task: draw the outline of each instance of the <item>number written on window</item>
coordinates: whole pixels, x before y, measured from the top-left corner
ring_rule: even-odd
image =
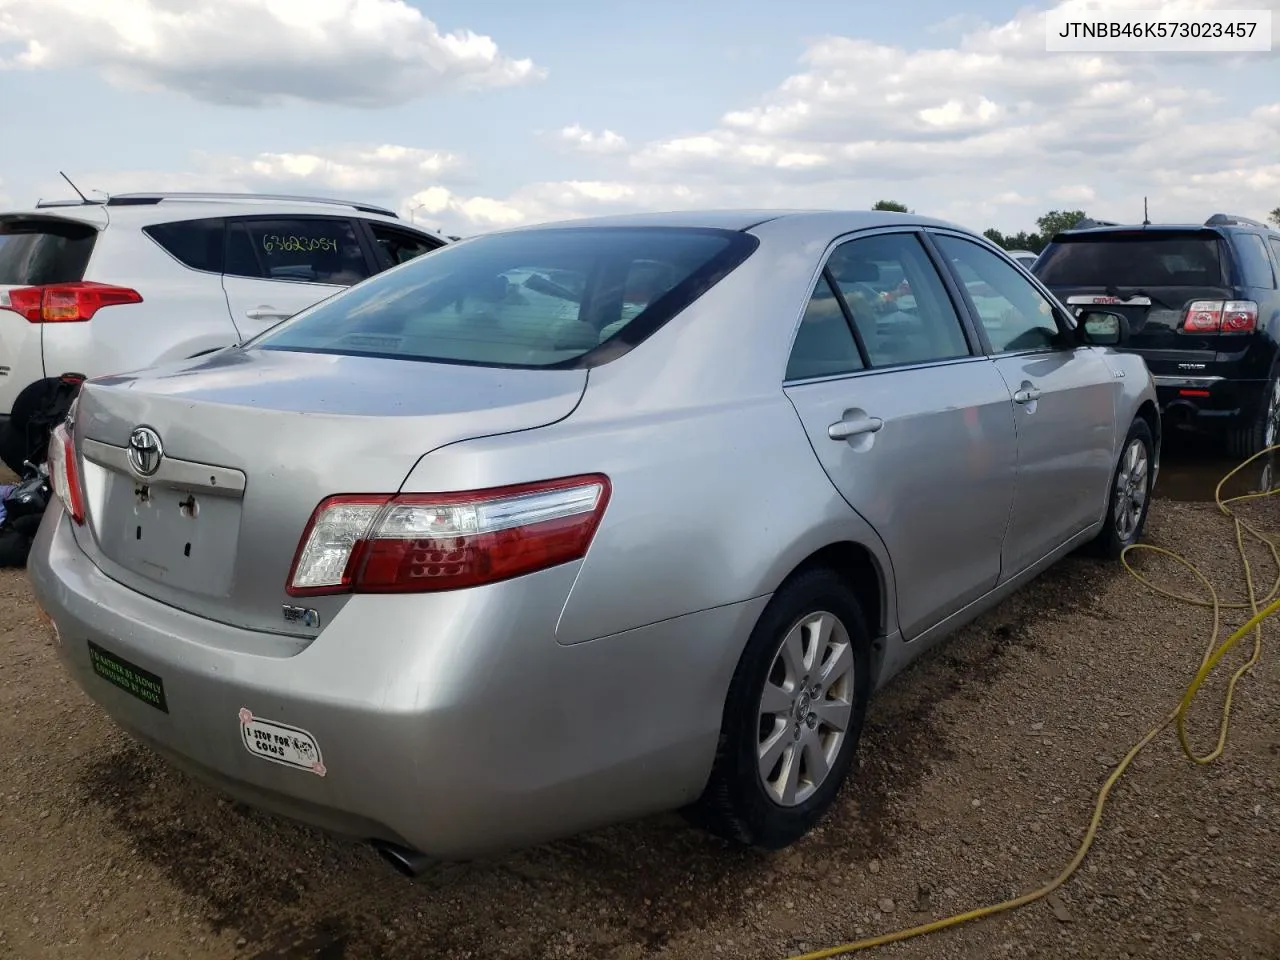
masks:
[[[262,241],[264,250],[268,252],[279,250],[290,252],[338,251],[339,247],[337,239],[330,237],[312,237],[271,234],[263,234]]]

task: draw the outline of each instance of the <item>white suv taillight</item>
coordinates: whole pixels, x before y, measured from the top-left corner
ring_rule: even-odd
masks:
[[[79,525],[84,523],[85,516],[83,492],[75,457],[74,445],[68,426],[63,422],[52,432],[48,448],[48,470],[53,490],[74,522]]]
[[[339,593],[420,592],[449,590],[496,582],[575,560],[585,556],[611,494],[607,476],[595,474],[486,490],[436,494],[338,495],[324,499],[313,513],[299,545],[286,588],[292,597]]]
[[[16,312],[32,323],[85,322],[91,320],[98,310],[107,306],[143,303],[141,295],[131,288],[89,281],[78,282],[16,288],[0,292],[0,308]]]
[[[1252,301],[1195,301],[1188,305],[1183,326],[1184,331],[1190,333],[1252,333],[1256,326],[1259,311],[1257,303]]]

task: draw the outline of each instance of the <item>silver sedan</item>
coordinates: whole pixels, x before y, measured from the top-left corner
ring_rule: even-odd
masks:
[[[1126,338],[1125,319],[1103,312],[1075,318],[1020,266],[982,237],[944,222],[892,212],[756,212],[606,218],[522,229],[465,240],[356,285],[241,345],[183,364],[89,381],[51,447],[57,501],[44,517],[29,573],[69,673],[120,725],[193,774],[252,804],[372,842],[406,872],[433,858],[471,858],[673,808],[730,840],[775,849],[801,838],[831,805],[849,771],[871,695],[927,649],[1077,547],[1113,556],[1140,537],[1160,452],[1160,421],[1151,380],[1141,358],[1108,349]]]

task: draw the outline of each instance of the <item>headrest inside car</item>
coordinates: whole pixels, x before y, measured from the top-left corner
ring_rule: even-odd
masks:
[[[871,283],[877,282],[880,278],[880,269],[875,263],[865,260],[848,260],[833,266],[833,272],[837,280],[843,283],[852,283],[856,282]]]

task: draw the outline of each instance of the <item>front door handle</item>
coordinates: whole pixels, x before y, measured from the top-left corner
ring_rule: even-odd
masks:
[[[1032,402],[1039,399],[1041,395],[1041,391],[1037,388],[1033,387],[1025,387],[1013,393],[1013,398],[1016,403],[1025,404]]]
[[[843,419],[829,426],[828,435],[832,440],[843,441],[861,435],[876,433],[883,427],[883,420],[875,417],[862,416],[855,418]]]
[[[293,314],[282,312],[275,308],[266,305],[246,311],[246,317],[251,320],[281,320],[286,319]]]

